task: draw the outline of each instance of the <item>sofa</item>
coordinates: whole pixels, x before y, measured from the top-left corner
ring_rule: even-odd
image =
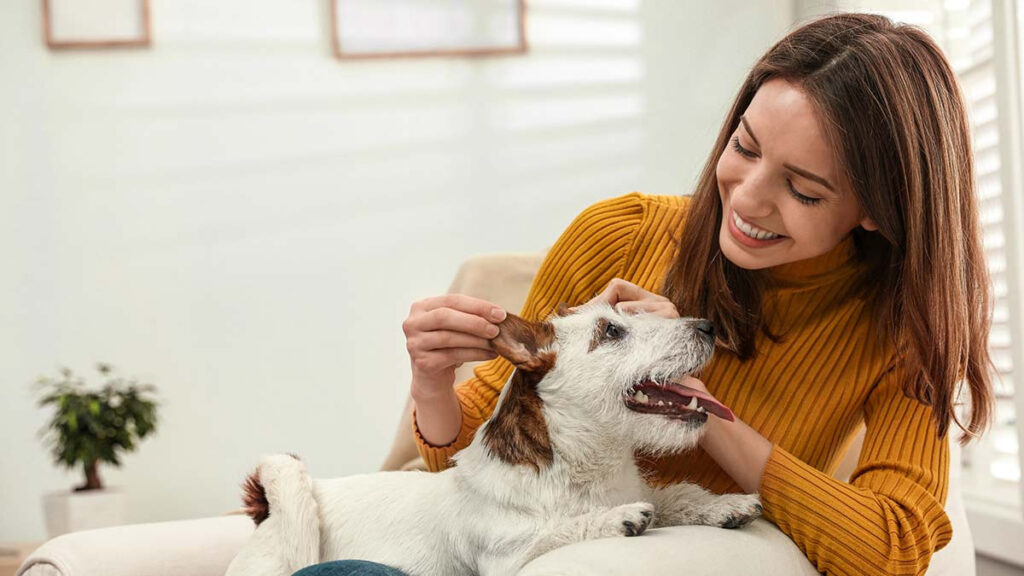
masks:
[[[655,528],[640,537],[593,540],[559,548],[535,559],[519,571],[519,576],[668,576],[724,574],[799,575],[818,573],[788,536],[761,518],[743,529],[727,530],[702,526]],[[253,530],[252,520],[241,514],[230,514],[208,518],[116,527],[68,534],[52,539],[30,555],[16,576],[221,576]],[[513,311],[520,310],[532,279],[540,265],[544,253],[484,255],[470,259],[459,269],[450,291],[482,297]],[[946,509],[955,530],[951,542],[933,556],[928,576],[971,576],[975,574],[974,547],[960,492],[960,469],[954,464],[951,473]],[[417,469],[422,467],[411,432],[410,405],[408,401],[389,453],[384,460],[382,470]],[[860,447],[859,441],[853,445],[835,476],[845,481],[854,468]],[[951,442],[951,463],[959,463],[959,445]],[[462,366],[457,378],[465,378],[473,366]]]

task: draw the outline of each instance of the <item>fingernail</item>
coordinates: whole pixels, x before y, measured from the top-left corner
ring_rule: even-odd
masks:
[[[495,337],[500,333],[500,329],[497,326],[491,325],[488,330],[489,335],[490,339]]]
[[[491,316],[494,320],[499,321],[503,321],[506,317],[506,312],[500,308],[493,308],[491,312]]]

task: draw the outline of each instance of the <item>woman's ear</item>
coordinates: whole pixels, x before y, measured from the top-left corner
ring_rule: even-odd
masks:
[[[859,223],[860,227],[861,227],[868,231],[878,231],[878,226],[874,220],[867,216],[865,216]]]

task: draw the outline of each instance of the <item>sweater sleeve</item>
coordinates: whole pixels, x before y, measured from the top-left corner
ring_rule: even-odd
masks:
[[[528,320],[535,321],[546,317],[561,303],[576,305],[587,301],[601,291],[614,277],[622,275],[630,248],[643,217],[643,196],[636,192],[595,204],[583,211],[563,233],[547,254],[532,284],[520,316]],[[493,412],[502,388],[512,373],[512,364],[500,357],[476,366],[472,378],[456,385],[456,394],[462,410],[462,427],[455,440],[446,446],[433,446],[423,439],[418,429],[415,412],[412,419],[415,437],[420,454],[431,471],[438,471],[448,467],[450,457],[469,444],[478,428]]]
[[[773,449],[762,478],[761,495],[765,517],[773,522],[797,544],[819,571],[829,574],[921,574],[926,570],[933,552],[945,546],[952,536],[952,528],[944,509],[948,485],[949,459],[948,436],[940,438],[933,423],[931,408],[903,395],[901,371],[889,370],[874,387],[865,404],[866,435],[857,467],[846,484],[808,465],[779,447]]]

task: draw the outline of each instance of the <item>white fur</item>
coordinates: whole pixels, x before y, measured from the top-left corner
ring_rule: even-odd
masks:
[[[302,463],[288,456],[269,456],[260,463],[259,477],[266,489],[271,512],[229,567],[228,576],[286,576],[308,564],[338,559],[363,559],[390,565],[412,575],[514,575],[527,561],[553,548],[588,539],[642,533],[655,513],[655,525],[700,524],[731,527],[745,525],[761,512],[757,495],[714,495],[691,483],[654,490],[644,481],[634,462],[634,452],[660,453],[679,452],[697,444],[702,425],[629,410],[623,403],[623,393],[641,379],[666,380],[696,371],[710,358],[712,343],[695,329],[695,319],[666,320],[652,315],[622,315],[604,305],[581,308],[576,314],[554,318],[556,366],[537,384],[554,456],[552,462],[537,471],[531,466],[510,464],[494,456],[484,441],[486,422],[470,445],[455,456],[456,466],[440,473],[386,472],[323,480],[309,480]],[[601,318],[625,329],[625,337],[590,348]]]

